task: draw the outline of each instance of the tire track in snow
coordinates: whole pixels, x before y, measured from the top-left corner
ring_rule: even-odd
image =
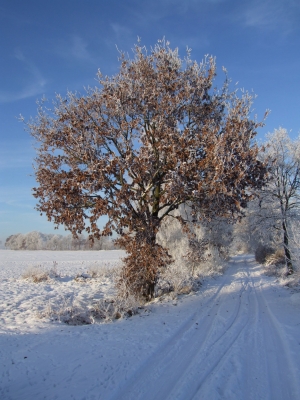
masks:
[[[267,277],[262,276],[255,270],[260,269],[250,256],[237,258],[236,270],[225,274],[222,286],[202,305],[200,309],[186,320],[172,337],[141,365],[139,370],[133,373],[128,381],[119,390],[112,399],[175,400],[207,399],[214,400],[234,399],[291,400],[300,398],[300,393],[296,367],[290,354],[287,335],[267,304],[268,293],[266,289],[270,288]],[[262,282],[267,282],[266,287],[262,287]]]
[[[239,283],[240,287],[239,291],[235,295],[239,300],[234,302],[232,313],[229,318],[225,318],[219,315],[220,305],[220,301],[225,297],[232,280],[231,276],[224,277],[223,282],[214,295],[208,299],[204,305],[195,313],[190,316],[180,327],[173,336],[151,355],[119,390],[114,395],[111,399],[166,399],[179,380],[182,381],[183,371],[188,370],[194,359],[202,358],[223,338],[222,343],[229,340],[230,333],[240,313],[241,298],[248,284],[244,284],[245,277],[243,272],[241,272],[243,276]],[[196,321],[197,319],[202,322],[201,326]],[[158,380],[164,384],[157,385]],[[217,315],[217,319],[212,317],[213,314]],[[206,375],[209,375],[211,371],[206,371]],[[205,318],[203,315],[210,312]],[[233,341],[237,340],[234,334]],[[171,396],[172,399],[176,397]],[[205,308],[208,307],[209,311]]]
[[[258,363],[259,367],[258,376],[262,380],[258,382],[252,369],[253,364],[259,360],[260,353],[262,349],[260,345],[261,339],[257,337],[256,327],[259,322],[259,316],[258,303],[253,288],[253,284],[249,270],[245,269],[244,273],[247,282],[240,307],[240,312],[238,317],[232,327],[231,332],[225,334],[213,349],[208,358],[212,358],[212,368],[203,367],[205,374],[193,373],[193,379],[190,379],[190,386],[194,387],[193,390],[185,385],[179,390],[180,395],[172,397],[175,399],[222,399],[261,399],[266,400],[266,398],[260,394],[268,392],[265,389],[267,385],[264,379],[266,375],[264,369],[260,369],[262,362]],[[198,368],[201,370],[203,359],[198,361]],[[197,365],[194,365],[192,369],[197,370]]]
[[[297,374],[297,368],[291,356],[291,350],[288,345],[288,338],[284,330],[267,303],[267,294],[260,283],[257,291],[252,270],[247,269],[250,280],[248,287],[243,296],[248,307],[244,309],[244,316],[236,319],[233,325],[233,337],[226,339],[227,333],[218,342],[213,344],[210,352],[204,362],[209,365],[212,358],[211,368],[205,366],[206,374],[195,372],[202,367],[203,360],[199,352],[198,356],[198,362],[192,363],[189,369],[183,373],[180,381],[166,399],[179,399],[183,400],[192,399],[233,399],[292,400],[300,398],[299,381]],[[222,377],[222,370],[230,369],[230,373]],[[228,384],[229,375],[234,376]],[[269,278],[263,277],[261,281]],[[197,390],[192,388],[197,385]]]
[[[262,329],[264,333],[264,345],[268,362],[267,369],[270,393],[270,399],[274,400],[289,399],[300,399],[300,392],[299,377],[296,372],[297,368],[291,356],[291,352],[288,343],[288,338],[277,319],[271,310],[262,287],[262,281],[260,280],[259,285],[254,287],[257,294],[258,301],[260,305],[261,310],[264,310],[265,319],[262,319]],[[276,367],[280,364],[280,368]]]
[[[244,275],[245,282],[242,282],[242,287],[240,293],[238,304],[235,316],[231,322],[224,330],[220,332],[216,340],[212,341],[208,333],[205,347],[198,352],[187,370],[182,374],[181,381],[174,387],[169,395],[166,399],[200,399],[213,398],[211,391],[211,387],[208,382],[209,389],[207,393],[203,395],[202,388],[220,368],[235,344],[241,334],[249,322],[250,317],[245,306],[249,304],[249,293],[252,290],[248,283],[248,278],[244,271],[239,272]],[[223,399],[223,392],[217,398]]]

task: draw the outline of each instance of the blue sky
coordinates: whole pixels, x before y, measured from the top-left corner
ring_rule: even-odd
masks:
[[[50,0],[0,0],[0,41],[1,45],[0,84],[0,240],[4,241],[9,235],[19,232],[24,233],[35,230],[53,234],[53,224],[34,210],[35,201],[30,192],[35,183],[31,175],[34,152],[31,139],[17,118],[21,113],[26,119],[36,115],[36,100],[44,96],[51,101],[56,93],[65,94],[67,90],[84,93],[83,86],[96,86],[96,73],[99,67],[103,74],[114,75],[118,69],[118,53],[116,47],[130,53],[139,35],[146,46],[151,46],[164,36],[171,42],[171,47],[179,47],[180,55],[184,56],[186,46],[192,47],[192,57],[200,62],[206,53],[216,56],[219,75],[218,79],[222,80],[222,66],[226,67],[233,83],[257,94],[253,107],[260,120],[267,108],[271,110],[265,127],[260,130],[259,138],[263,138],[264,134],[281,126],[291,131],[291,136],[295,137],[300,129],[300,81],[300,4],[299,0],[131,0]]]

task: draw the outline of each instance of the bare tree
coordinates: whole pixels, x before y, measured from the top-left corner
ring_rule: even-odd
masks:
[[[260,192],[260,197],[256,208],[252,208],[251,219],[261,232],[262,238],[266,238],[267,235],[271,236],[266,242],[278,241],[278,235],[281,239],[281,242],[284,248],[286,263],[288,274],[292,274],[294,270],[292,261],[291,248],[291,222],[299,218],[300,194],[300,138],[293,140],[290,138],[286,129],[280,128],[275,130],[267,135],[267,140],[265,144],[265,151],[261,154],[261,158],[269,163],[270,175],[270,181]]]
[[[199,64],[191,60],[189,50],[184,61],[179,57],[177,49],[172,50],[168,42],[160,41],[150,52],[139,44],[135,46],[133,60],[120,54],[120,72],[111,78],[98,74],[100,88],[89,88],[84,96],[70,92],[65,99],[58,94],[53,112],[40,104],[37,118],[27,124],[31,133],[38,143],[35,173],[38,186],[34,188],[34,195],[39,201],[37,209],[58,225],[62,224],[75,235],[80,234],[85,228],[91,240],[102,235],[111,235],[114,230],[120,235],[118,242],[129,254],[125,260],[124,277],[129,281],[129,291],[148,297],[153,296],[155,283],[160,269],[170,261],[167,251],[157,244],[156,237],[161,222],[183,203],[190,205],[194,217],[229,216],[239,212],[251,197],[250,188],[262,187],[266,170],[263,163],[257,160],[258,146],[252,142],[258,128],[264,124],[249,118],[252,101],[251,95],[243,92],[240,98],[237,91],[230,92],[227,77],[220,91],[212,87],[216,72],[216,66],[214,57],[207,57]],[[105,215],[109,218],[102,231],[99,227],[99,218]]]

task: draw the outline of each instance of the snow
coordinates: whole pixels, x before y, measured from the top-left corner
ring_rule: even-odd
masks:
[[[38,317],[38,313],[49,299],[57,300],[59,295],[64,296],[68,293],[83,302],[91,301],[94,297],[108,293],[110,289],[96,279],[85,283],[78,282],[70,278],[79,273],[86,272],[92,263],[117,263],[123,253],[116,251],[94,252],[4,251],[0,252],[0,300],[1,304],[0,319],[0,396],[1,400],[16,399],[103,399],[111,400],[222,399],[271,399],[300,399],[300,295],[297,291],[280,286],[275,278],[264,275],[262,269],[250,255],[240,255],[232,258],[224,275],[205,281],[197,294],[179,297],[169,302],[156,300],[135,316],[110,323],[96,323],[92,325],[70,326],[58,321]],[[64,278],[36,283],[20,277],[31,264],[52,267],[53,261],[57,261],[57,269]]]

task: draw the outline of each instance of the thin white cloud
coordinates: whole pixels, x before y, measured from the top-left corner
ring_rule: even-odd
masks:
[[[178,38],[178,40],[176,40],[176,46],[178,46],[182,48],[186,48],[187,47],[193,51],[194,50],[204,48],[209,46],[210,45],[210,41],[207,35],[203,34],[194,37],[190,36],[182,38],[183,37]],[[172,46],[172,42],[171,40],[171,44]]]
[[[111,49],[115,46],[121,51],[125,50],[124,49],[123,47],[127,48],[129,43],[130,44],[131,48],[133,44],[137,42],[137,36],[134,36],[132,30],[126,26],[118,23],[112,22],[114,23],[110,23],[110,26],[112,34],[103,39],[107,47]]]
[[[117,23],[111,23],[111,26],[115,35],[117,39],[123,39],[123,38],[131,35],[131,30],[125,26],[121,25]]]
[[[245,11],[244,16],[244,21],[246,26],[255,27],[259,27],[269,29],[275,28],[280,19],[281,8],[280,4],[276,3],[267,1],[268,2],[260,2],[248,7]]]
[[[70,50],[73,57],[80,59],[87,60],[91,60],[92,58],[87,48],[88,48],[88,43],[82,38],[80,36],[74,35],[71,40],[71,46]]]
[[[47,82],[36,65],[27,58],[24,55],[18,48],[15,51],[14,57],[22,63],[24,69],[28,71],[29,75],[28,79],[29,83],[25,85],[22,89],[16,92],[10,92],[0,91],[0,103],[7,103],[39,95],[43,92]]]
[[[153,30],[153,25],[161,24],[160,27],[164,26],[161,20],[170,18],[170,13],[181,17],[186,14],[190,15],[202,13],[209,8],[209,10],[213,9],[213,12],[217,12],[217,7],[222,3],[224,3],[229,0],[160,0],[159,2],[155,1],[145,3],[139,2],[137,8],[132,10],[132,16],[133,14],[135,24],[143,28],[148,27]],[[171,35],[167,35],[169,40],[170,36]]]
[[[0,191],[1,195],[0,202],[1,209],[4,205],[9,206],[15,206],[21,208],[33,208],[36,201],[33,197],[31,187],[30,185],[31,181],[29,181],[27,186],[17,184],[13,186],[4,185],[0,186]],[[0,210],[1,214],[6,211]]]
[[[22,89],[21,91],[12,93],[13,92],[9,92],[1,91],[0,94],[0,103],[8,103],[40,95],[43,93],[43,88],[45,84],[44,82],[42,83],[38,82],[27,86]]]
[[[157,1],[145,3],[145,7],[141,13],[141,10],[138,14],[140,18],[139,22],[143,21],[149,22],[154,21],[158,21],[162,18],[166,17],[170,14],[170,10],[175,10],[177,13],[182,14],[192,12],[195,10],[201,10],[205,4],[213,4],[217,5],[226,1],[227,0],[159,0],[159,6]],[[139,4],[140,7],[140,1]]]
[[[79,61],[92,62],[94,61],[92,56],[88,49],[89,44],[81,36],[77,35],[71,35],[68,40],[60,43],[57,47],[56,52],[62,57],[68,60],[75,60]]]
[[[29,146],[23,144],[23,146],[19,146],[16,144],[9,147],[5,145],[1,147],[0,152],[0,170],[5,170],[23,168],[32,168],[33,160],[35,156],[34,150]]]
[[[239,18],[244,26],[268,31],[278,30],[285,35],[289,34],[294,28],[297,21],[297,16],[300,17],[300,9],[299,4],[292,0],[280,1],[282,0],[266,0],[262,2],[261,0],[255,0],[248,3],[246,8],[240,14]]]

